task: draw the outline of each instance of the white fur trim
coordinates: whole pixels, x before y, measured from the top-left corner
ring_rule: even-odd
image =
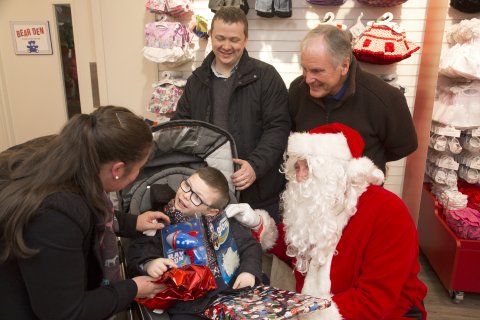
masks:
[[[344,160],[352,159],[352,155],[345,137],[342,133],[311,134],[308,133],[294,133],[289,136],[287,152],[289,154],[295,154],[301,156],[316,156],[320,155],[325,156],[329,156]]]
[[[264,251],[268,250],[274,246],[278,237],[278,230],[275,222],[271,216],[269,215],[267,211],[259,209],[255,209],[255,211],[261,218],[263,225],[263,230],[260,234],[260,243]]]
[[[356,185],[364,184],[383,185],[385,177],[383,173],[373,162],[373,161],[366,157],[359,158],[350,160],[347,171],[352,183]]]
[[[317,297],[324,297],[329,296],[331,289],[331,282],[330,278],[331,264],[333,256],[333,253],[328,255],[327,260],[324,265],[319,265],[316,261],[312,261],[309,266],[307,273],[304,280],[304,284],[302,289],[302,293],[310,295]]]
[[[305,294],[321,298],[327,299],[331,301],[331,306],[328,308],[316,311],[305,315],[306,316],[299,319],[335,320],[339,320],[343,319],[336,304],[333,301],[330,293],[331,287],[330,275],[332,258],[334,254],[330,254],[327,261],[323,266],[316,263],[311,263],[304,281],[304,285],[302,289],[302,294]]]

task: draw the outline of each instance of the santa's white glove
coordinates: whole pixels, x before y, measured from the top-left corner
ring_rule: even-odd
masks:
[[[238,204],[231,204],[226,207],[225,211],[228,218],[234,217],[235,219],[243,225],[251,229],[257,229],[261,224],[262,220],[260,216],[251,208],[249,204],[245,203]]]

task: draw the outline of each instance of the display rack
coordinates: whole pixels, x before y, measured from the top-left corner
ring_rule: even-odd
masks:
[[[464,296],[464,292],[471,292],[480,293],[480,274],[479,270],[480,262],[480,241],[472,240],[459,239],[446,223],[444,213],[444,209],[432,194],[428,184],[424,184],[421,201],[420,212],[418,223],[419,244],[421,249],[444,286],[450,294],[454,302],[461,302]]]

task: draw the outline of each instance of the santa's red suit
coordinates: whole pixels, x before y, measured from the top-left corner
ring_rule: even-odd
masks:
[[[346,319],[399,319],[415,305],[424,312],[424,308],[420,302],[426,297],[426,287],[417,277],[419,270],[417,232],[407,209],[397,196],[381,187],[371,185],[359,198],[356,213],[349,221],[343,232],[332,260],[330,275],[332,300],[338,309],[342,317]],[[311,274],[303,275],[295,270],[296,284],[296,291],[316,296],[315,289],[323,279]],[[274,247],[269,251],[295,268],[295,262],[293,258],[287,256],[283,225],[278,225],[279,237]]]
[[[416,228],[406,206],[395,194],[379,186],[383,181],[383,175],[368,158],[361,157],[363,142],[357,132],[340,124],[320,127],[309,133],[295,133],[290,136],[287,153],[288,157],[284,167],[286,176],[289,183],[283,197],[285,209],[284,214],[284,224],[278,225],[278,239],[274,243],[275,227],[273,220],[265,213],[261,213],[263,224],[258,234],[263,247],[295,268],[296,288],[298,292],[332,300],[332,306],[315,314],[307,315],[311,319],[326,319],[330,320],[345,319],[399,319],[415,307],[419,309],[426,320],[426,313],[422,303],[427,291],[426,286],[419,280],[418,243]],[[298,179],[299,164],[297,159],[308,162],[309,173],[306,182],[308,187],[302,189],[303,181]],[[312,194],[300,200],[291,190],[302,190]],[[330,183],[332,188],[321,188]],[[310,211],[299,212],[303,207]],[[330,192],[331,197],[321,197]],[[308,184],[309,180],[318,184]],[[301,274],[297,269],[306,272]]]

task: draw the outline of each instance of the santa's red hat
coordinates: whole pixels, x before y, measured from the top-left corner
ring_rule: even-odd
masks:
[[[293,133],[289,138],[287,152],[290,155],[295,155],[304,157],[313,156],[328,156],[344,160],[350,160],[353,158],[360,158],[363,152],[364,144],[363,140],[357,131],[347,126],[340,123],[333,123],[326,125],[320,126],[313,129],[308,132],[298,133]]]

